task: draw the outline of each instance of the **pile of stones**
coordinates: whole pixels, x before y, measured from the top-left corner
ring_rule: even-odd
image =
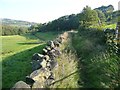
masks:
[[[60,48],[61,45],[67,37],[66,38],[67,34],[65,33],[61,35],[56,38],[55,40],[51,41],[48,42],[46,47],[43,50],[42,54],[37,53],[33,54],[32,59],[32,63],[31,61],[32,66],[32,70],[33,72],[28,76],[26,76],[26,82],[20,81],[19,81],[14,85],[12,89],[23,88],[44,88],[48,86],[55,81],[55,76],[53,72],[52,73],[53,68],[54,70],[58,65],[56,58],[60,56],[61,53]]]

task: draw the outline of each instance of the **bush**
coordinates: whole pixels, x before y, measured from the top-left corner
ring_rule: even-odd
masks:
[[[120,78],[118,77],[119,75],[119,66],[118,66],[120,62],[118,61],[120,61],[119,57],[115,54],[109,52],[107,48],[108,48],[108,44],[107,46],[106,41],[105,33],[101,30],[94,29],[88,28],[79,28],[79,33],[75,35],[72,36],[72,43],[77,52],[78,57],[81,58],[79,62],[80,66],[82,65],[80,73],[81,82],[83,82],[83,86],[87,88],[115,88],[119,86],[120,85],[118,85],[120,81],[119,80]]]

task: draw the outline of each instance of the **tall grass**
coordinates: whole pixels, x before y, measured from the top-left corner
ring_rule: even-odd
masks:
[[[78,83],[79,77],[79,71],[77,67],[78,65],[77,66],[78,62],[78,57],[77,59],[76,54],[72,49],[71,51],[72,45],[71,47],[71,42],[70,38],[61,46],[62,54],[57,58],[58,66],[58,67],[53,70],[53,72],[55,75],[55,83],[49,87],[52,88],[65,88],[69,90],[71,88],[77,88],[79,87]]]
[[[79,62],[81,64],[78,66],[82,68],[80,72],[80,76],[81,80],[83,87],[88,88],[114,88],[118,87],[119,79],[118,75],[119,71],[119,67],[118,67],[120,59],[119,59],[117,55],[112,55],[108,52],[107,51],[107,47],[105,39],[105,35],[104,34],[101,30],[93,29],[85,30],[80,30],[78,34],[77,35],[73,35],[72,41],[73,45],[77,52],[78,57],[81,58]],[[80,66],[82,63],[82,67]],[[80,84],[81,86],[81,83]]]

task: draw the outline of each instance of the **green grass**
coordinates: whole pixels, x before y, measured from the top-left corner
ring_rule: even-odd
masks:
[[[36,37],[29,34],[25,35],[30,38],[27,38],[23,36],[16,35],[10,36],[1,36],[0,38],[2,38],[2,55],[3,57],[13,53],[13,54],[23,50],[31,48],[36,46],[39,44],[35,44],[40,42],[40,40],[36,38]]]
[[[53,72],[55,75],[55,83],[49,87],[52,88],[65,88],[69,90],[71,88],[76,88],[80,87],[78,85],[79,75],[79,71],[77,67],[78,65],[77,66],[78,62],[78,58],[77,58],[75,53],[73,49],[72,50],[71,42],[70,38],[65,42],[64,43],[60,48],[62,52],[62,54],[56,59],[58,63],[58,67],[53,70]]]
[[[118,87],[119,79],[118,75],[119,71],[119,69],[118,65],[120,59],[119,58],[117,55],[110,54],[107,50],[107,47],[104,34],[102,31],[103,30],[80,30],[78,34],[74,35],[73,36],[72,41],[73,45],[77,52],[78,58],[80,58],[80,60],[78,66],[79,67],[81,68],[80,73],[80,85],[81,85],[86,88],[114,88]],[[81,83],[82,82],[84,83]]]
[[[112,24],[104,26],[104,28],[109,28],[116,29],[116,24]]]
[[[47,41],[48,41],[53,39],[57,37],[61,32],[46,32],[48,33],[42,32],[38,32],[34,34],[42,40]]]
[[[2,65],[2,80],[3,80],[2,82],[3,88],[11,88],[17,81],[21,80],[25,81],[25,76],[29,75],[32,71],[31,64],[30,64],[32,56],[34,53],[41,52],[41,51],[45,45],[45,44],[41,45],[40,45],[30,49],[25,50],[20,52],[7,57],[3,58]]]
[[[57,34],[46,32],[44,33],[39,33],[37,34],[36,32],[37,36],[38,36],[37,38],[35,35],[28,33],[30,34],[20,35],[5,36],[1,36],[0,39],[2,39],[2,54],[0,56],[2,57],[2,61],[0,61],[1,64],[2,62],[2,87],[5,88],[11,88],[17,81],[21,80],[25,81],[25,76],[30,74],[32,72],[31,63],[30,65],[31,59],[33,54],[39,52],[40,54],[43,48],[44,48],[46,44],[45,45],[46,41],[44,41],[48,39],[50,40],[57,36]],[[39,36],[40,34],[41,40],[39,37],[38,39]],[[42,35],[44,36],[41,37],[41,35]],[[45,40],[42,39],[44,39],[45,37]]]
[[[102,30],[109,28],[114,29],[116,29],[116,24],[112,24],[108,25],[106,24],[104,24],[100,26],[96,25],[97,26],[91,26],[91,28],[96,28]]]

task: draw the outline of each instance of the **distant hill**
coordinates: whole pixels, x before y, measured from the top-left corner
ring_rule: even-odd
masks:
[[[120,18],[120,10],[114,11],[114,7],[111,5],[107,5],[109,6],[102,6],[94,9],[94,10],[98,10],[102,11],[105,15],[107,19],[107,22],[114,23],[118,22],[118,18]]]
[[[104,13],[110,13],[114,11],[114,9],[113,5],[110,5],[106,6],[102,6],[94,9],[97,10],[95,9],[100,10]]]
[[[29,26],[37,24],[38,23],[25,21],[19,20],[17,20],[4,18],[2,20],[2,24],[5,25],[9,25],[18,26],[22,26],[29,27]]]

